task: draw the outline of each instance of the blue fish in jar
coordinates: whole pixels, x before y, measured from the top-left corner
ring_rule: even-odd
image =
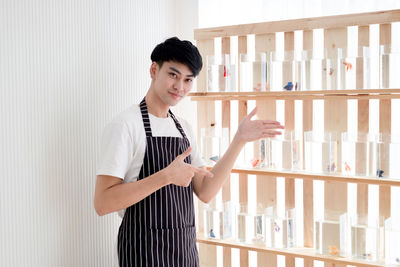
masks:
[[[288,91],[292,91],[294,85],[293,84],[290,80],[283,88]]]
[[[380,178],[384,177],[383,176],[384,171],[380,169],[378,169],[376,173],[376,176]]]
[[[218,161],[219,157],[217,156],[213,156],[209,158],[211,159],[209,160],[216,162]]]
[[[214,235],[213,229],[211,229],[209,234],[210,234],[211,239],[212,238],[215,238],[215,233]]]

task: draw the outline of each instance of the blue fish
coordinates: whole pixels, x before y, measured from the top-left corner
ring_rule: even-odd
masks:
[[[215,234],[213,233],[213,229],[211,229],[210,232],[210,236],[211,238],[215,238]]]
[[[334,172],[336,168],[336,166],[334,162],[330,165],[328,163],[327,170],[329,172]]]
[[[219,158],[218,156],[214,156],[210,157],[210,161],[211,160],[215,162],[217,162]]]
[[[293,88],[293,84],[290,80],[285,87],[284,85],[284,89],[288,91],[291,91]]]
[[[380,169],[378,169],[376,173],[376,177],[377,176],[380,178],[384,177],[383,176],[384,171]]]
[[[279,232],[280,231],[280,227],[278,226],[276,222],[274,222],[274,230],[275,232]]]

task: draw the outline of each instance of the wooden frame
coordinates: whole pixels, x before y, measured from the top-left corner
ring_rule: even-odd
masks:
[[[400,179],[379,179],[372,177],[346,176],[337,174],[324,175],[302,172],[277,171],[265,169],[254,169],[236,168],[231,171],[239,175],[239,202],[248,202],[248,175],[256,175],[257,201],[274,206],[277,198],[276,183],[277,177],[285,177],[286,208],[294,207],[295,186],[294,178],[303,179],[304,235],[304,249],[271,249],[264,246],[241,244],[227,240],[210,240],[202,237],[202,204],[199,205],[199,234],[198,238],[201,266],[216,266],[217,256],[215,246],[223,246],[223,267],[231,266],[231,248],[240,248],[240,266],[248,266],[248,250],[258,251],[258,266],[277,266],[276,255],[284,255],[286,259],[286,266],[294,266],[294,257],[304,258],[304,266],[313,266],[313,260],[325,261],[326,266],[342,266],[348,264],[359,266],[384,266],[383,262],[371,262],[316,254],[311,248],[314,244],[313,237],[313,181],[318,180],[325,181],[325,209],[343,212],[347,210],[347,197],[338,197],[335,192],[347,192],[347,183],[357,183],[357,213],[363,215],[368,214],[368,184],[379,185],[379,197],[380,215],[386,218],[390,217],[391,186],[400,186]],[[200,144],[200,128],[215,125],[215,101],[222,101],[222,126],[230,128],[231,102],[238,101],[238,114],[239,122],[247,113],[247,102],[254,99],[259,107],[258,117],[262,119],[276,119],[276,100],[283,100],[285,104],[285,124],[288,129],[295,129],[294,100],[302,100],[303,114],[302,120],[303,132],[313,130],[313,100],[323,100],[325,108],[325,131],[346,132],[347,126],[347,102],[350,98],[358,101],[358,131],[367,132],[369,128],[369,99],[378,99],[380,103],[380,133],[391,133],[391,125],[386,118],[391,118],[391,100],[400,98],[400,89],[388,89],[362,88],[360,79],[356,81],[356,89],[277,92],[243,92],[244,88],[240,88],[239,92],[202,92],[206,87],[206,71],[202,70],[199,76],[197,86],[200,92],[190,94],[191,100],[197,102],[198,118],[198,135]],[[214,38],[221,37],[221,53],[227,54],[232,53],[230,49],[230,37],[238,36],[238,54],[248,52],[247,35],[255,34],[255,52],[274,51],[276,43],[275,37],[278,32],[284,32],[284,50],[294,50],[295,31],[303,31],[303,50],[313,49],[313,29],[324,29],[324,48],[347,47],[347,34],[349,26],[358,26],[358,46],[369,46],[369,28],[371,24],[379,24],[380,30],[379,45],[391,44],[391,22],[400,22],[400,10],[376,12],[269,22],[202,29],[196,29],[194,33],[197,45],[203,57],[214,54]],[[222,189],[222,199],[227,202],[230,198],[231,190],[228,182]]]

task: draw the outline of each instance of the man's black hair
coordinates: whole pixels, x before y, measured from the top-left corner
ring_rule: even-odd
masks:
[[[152,62],[157,62],[160,68],[164,62],[169,61],[175,61],[186,65],[192,72],[194,76],[198,75],[202,67],[202,58],[197,48],[189,41],[185,40],[181,40],[176,37],[172,37],[157,45],[152,52],[151,57]]]

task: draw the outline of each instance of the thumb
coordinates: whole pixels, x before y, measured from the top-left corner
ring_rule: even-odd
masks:
[[[249,120],[256,114],[258,109],[257,108],[256,106],[247,116],[247,117]]]
[[[190,148],[189,146],[183,153],[178,156],[183,159],[184,159],[190,155],[192,150],[191,146]]]

